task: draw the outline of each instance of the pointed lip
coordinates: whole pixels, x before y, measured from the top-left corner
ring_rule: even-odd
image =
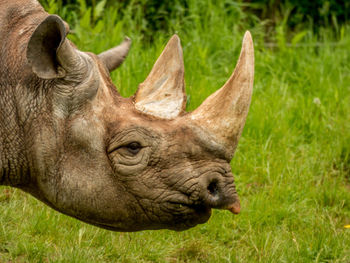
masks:
[[[241,210],[241,208],[240,201],[237,201],[232,204],[226,207],[227,210],[234,214],[239,214]]]

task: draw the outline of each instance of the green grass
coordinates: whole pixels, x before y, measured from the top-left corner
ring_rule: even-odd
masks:
[[[89,15],[82,14],[75,17],[69,13],[62,14],[71,21],[74,34],[70,37],[83,50],[99,52],[118,43],[127,34],[133,39],[133,45],[129,56],[121,68],[111,75],[122,96],[131,96],[140,82],[144,80],[171,34],[178,33],[183,44],[186,76],[186,89],[189,96],[188,110],[193,110],[210,94],[221,86],[230,75],[237,60],[244,30],[251,29],[255,42],[256,69],[253,99],[245,128],[232,164],[242,204],[242,213],[236,217],[224,211],[215,211],[209,222],[184,232],[160,231],[146,231],[135,233],[119,233],[98,229],[56,212],[21,191],[6,187],[0,187],[0,262],[340,262],[350,262],[350,230],[343,227],[350,223],[350,156],[350,28],[344,27],[336,38],[326,29],[317,37],[307,30],[301,39],[294,38],[294,46],[285,45],[285,40],[294,37],[284,34],[282,24],[270,40],[279,43],[276,49],[266,49],[261,23],[257,23],[242,12],[239,6],[232,6],[229,12],[220,5],[212,5],[210,1],[203,1],[203,6],[198,6],[194,0],[189,7],[190,18],[169,18],[171,32],[153,32],[151,39],[147,38],[147,25],[143,25],[141,11],[132,10],[105,9],[90,29]],[[64,12],[53,8],[52,12]]]

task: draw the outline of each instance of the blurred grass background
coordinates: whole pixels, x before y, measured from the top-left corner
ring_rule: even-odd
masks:
[[[0,187],[0,262],[350,262],[350,229],[345,228],[350,222],[350,51],[349,1],[262,0],[242,1],[186,0],[162,1],[130,0],[125,1],[71,0],[61,1],[41,0],[47,12],[58,14],[68,21],[72,31],[70,38],[82,50],[98,53],[119,43],[127,35],[134,41],[130,53],[124,64],[111,75],[122,96],[130,96],[135,92],[139,83],[143,81],[171,35],[175,33],[180,36],[184,52],[186,88],[189,99],[188,110],[193,110],[210,94],[222,86],[233,70],[238,57],[244,32],[249,29],[254,37],[256,68],[253,99],[245,128],[232,164],[242,204],[242,213],[236,217],[224,211],[215,211],[209,222],[184,232],[160,231],[146,231],[135,233],[117,233],[96,228],[55,212],[23,192],[7,187]]]

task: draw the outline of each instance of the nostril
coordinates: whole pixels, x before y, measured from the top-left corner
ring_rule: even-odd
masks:
[[[215,196],[217,195],[219,190],[218,186],[218,182],[215,180],[213,181],[208,185],[207,189],[209,194]]]

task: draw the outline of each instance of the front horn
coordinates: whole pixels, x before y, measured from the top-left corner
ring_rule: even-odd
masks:
[[[218,143],[222,145],[230,158],[232,158],[245,123],[250,104],[252,94],[254,74],[254,49],[251,35],[248,30],[244,36],[240,56],[234,72],[224,86],[206,99],[198,108],[189,115],[191,122],[198,126],[206,132]]]

